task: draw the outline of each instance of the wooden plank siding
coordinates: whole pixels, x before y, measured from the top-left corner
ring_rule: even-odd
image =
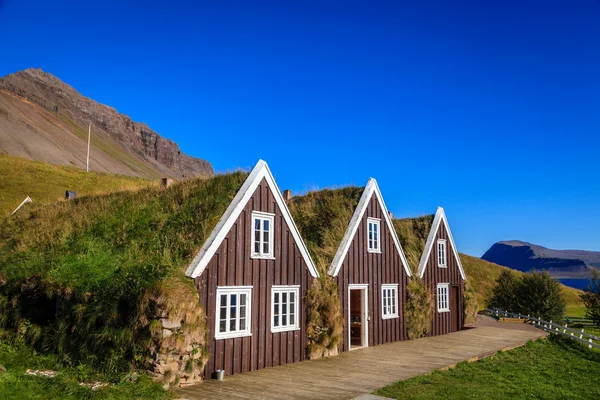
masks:
[[[210,358],[204,372],[205,378],[210,379],[215,370],[224,369],[226,376],[304,360],[306,356],[306,314],[304,303],[307,290],[311,287],[313,279],[293,237],[271,192],[265,179],[263,179],[203,272],[194,281],[199,292],[201,305],[206,310]],[[215,340],[216,308],[216,291],[218,286],[252,286],[251,313],[251,336],[227,339]],[[273,285],[300,285],[299,312],[297,316],[300,328],[294,331],[271,333],[271,289]],[[274,227],[274,260],[266,259],[254,259],[250,257],[251,246],[252,210],[275,214]]]
[[[453,326],[452,319],[455,318],[459,321],[458,328],[462,330],[463,322],[463,299],[464,283],[454,253],[451,242],[448,236],[446,227],[444,223],[440,223],[423,276],[424,281],[433,293],[433,298],[434,306],[432,312],[432,318],[430,335],[434,336],[449,333],[457,330]],[[437,312],[437,283],[449,283],[449,312]],[[447,268],[440,268],[438,265],[438,250],[437,241],[440,239],[446,239],[446,260]],[[453,294],[452,286],[458,286],[458,300]],[[458,302],[458,316],[454,311],[456,307],[454,302]]]
[[[392,234],[385,222],[383,212],[375,195],[373,195],[364,214],[337,276],[337,283],[343,312],[344,322],[343,340],[340,344],[339,351],[348,351],[350,347],[348,336],[348,284],[368,284],[368,314],[370,318],[368,322],[368,345],[373,346],[407,339],[404,317],[404,308],[406,300],[406,288],[408,277],[393,241]],[[382,319],[381,284],[398,284],[399,289],[398,298],[398,318]],[[367,248],[367,218],[376,218],[381,220],[380,226],[381,232],[381,253],[368,253]]]

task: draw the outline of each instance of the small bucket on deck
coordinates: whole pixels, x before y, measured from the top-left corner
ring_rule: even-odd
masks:
[[[223,370],[216,370],[215,373],[215,379],[219,381],[222,381],[224,379],[224,375],[225,371]]]

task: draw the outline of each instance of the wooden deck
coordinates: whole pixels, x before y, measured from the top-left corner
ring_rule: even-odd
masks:
[[[222,381],[209,380],[200,384],[178,389],[177,394],[186,399],[351,399],[362,394],[370,393],[377,389],[400,380],[428,373],[434,370],[448,368],[463,360],[474,360],[495,354],[497,351],[517,347],[530,340],[545,336],[543,331],[525,324],[509,324],[497,322],[491,318],[480,316],[475,328],[445,335],[392,343],[344,353],[332,358],[300,362],[227,377]]]

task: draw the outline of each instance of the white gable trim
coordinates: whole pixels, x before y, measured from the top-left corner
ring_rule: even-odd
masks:
[[[275,200],[306,263],[310,272],[313,277],[318,277],[318,273],[311,257],[294,221],[276,184],[272,174],[265,161],[259,160],[223,215],[198,253],[192,261],[186,271],[186,276],[193,278],[200,276],[205,269],[224,239],[261,182],[264,177],[268,186],[272,193]]]
[[[351,220],[336,254],[330,267],[328,273],[332,276],[337,276],[354,237],[373,194],[375,194],[383,213],[385,221],[392,237],[396,248],[400,256],[404,268],[408,276],[411,276],[411,272],[390,217],[377,183],[375,179],[371,178],[368,182],[361,197]]]
[[[423,278],[428,261],[435,243],[440,224],[443,222],[447,232],[449,241],[461,275],[462,279],[466,281],[466,276],[458,253],[449,226],[444,210],[440,207],[438,207],[432,225],[425,247],[424,251],[421,257],[417,274],[421,278]]]

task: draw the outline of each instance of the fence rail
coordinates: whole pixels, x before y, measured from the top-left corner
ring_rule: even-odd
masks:
[[[501,317],[522,319],[536,327],[550,333],[564,336],[588,345],[588,349],[593,347],[600,349],[600,337],[585,332],[583,328],[581,330],[577,329],[569,328],[567,324],[556,324],[551,321],[547,321],[527,315],[509,312],[499,309],[493,308],[495,309],[486,309],[486,314],[497,317]]]

